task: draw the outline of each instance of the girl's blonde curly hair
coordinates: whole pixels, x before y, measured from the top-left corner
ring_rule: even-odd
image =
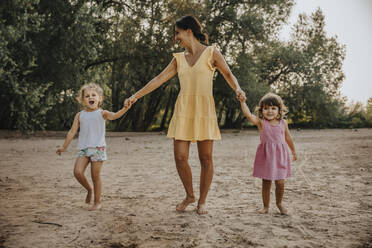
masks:
[[[92,90],[96,92],[101,98],[102,100],[98,103],[98,107],[100,107],[102,106],[103,96],[103,90],[98,84],[94,83],[88,83],[90,84],[86,84],[81,87],[76,98],[79,103],[82,104],[83,104],[84,91],[87,90]]]
[[[255,115],[259,117],[258,118],[262,119],[264,118],[262,112],[264,106],[277,106],[279,109],[278,114],[279,112],[277,119],[280,120],[284,117],[287,112],[288,114],[288,108],[285,106],[281,97],[273,93],[268,93],[264,95],[259,102],[258,106],[255,109]]]

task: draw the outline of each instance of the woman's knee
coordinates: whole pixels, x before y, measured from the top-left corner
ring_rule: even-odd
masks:
[[[209,167],[213,166],[213,159],[211,154],[201,154],[200,156],[199,154],[199,159],[202,167]]]
[[[185,164],[183,163],[187,163],[188,159],[188,155],[183,153],[177,153],[179,154],[175,154],[174,158],[175,158],[176,165],[179,166]]]

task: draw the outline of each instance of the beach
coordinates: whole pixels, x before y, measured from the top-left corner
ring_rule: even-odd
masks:
[[[200,216],[195,212],[196,204],[190,205],[185,212],[175,212],[175,205],[184,199],[185,192],[176,170],[173,154],[173,141],[167,138],[164,132],[141,133],[123,132],[108,132],[106,138],[108,160],[104,163],[101,173],[103,186],[102,209],[95,211],[86,211],[90,207],[84,203],[86,192],[73,176],[73,168],[77,153],[77,139],[73,140],[68,150],[59,157],[54,151],[63,144],[66,132],[38,132],[33,135],[24,135],[9,131],[0,131],[0,247],[109,247],[113,248],[156,247],[341,247],[372,247],[372,129],[291,130],[299,160],[291,164],[292,176],[286,180],[283,204],[288,210],[289,216],[281,215],[275,205],[275,184],[272,185],[270,213],[262,215],[256,212],[262,205],[260,179],[252,177],[253,163],[259,139],[258,131],[253,130],[222,130],[222,140],[214,142],[214,176],[207,200],[208,215]],[[189,162],[192,169],[195,195],[199,197],[199,181],[200,167],[196,144],[191,144]],[[85,173],[90,181],[90,166]]]

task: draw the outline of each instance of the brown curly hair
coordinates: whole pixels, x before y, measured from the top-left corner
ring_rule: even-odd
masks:
[[[258,106],[255,109],[255,113],[258,118],[263,119],[263,116],[262,111],[265,105],[266,106],[277,106],[279,109],[278,113],[279,113],[278,117],[276,118],[279,120],[283,119],[283,118],[287,112],[288,114],[288,108],[285,106],[283,101],[281,97],[280,96],[273,93],[268,93],[264,95],[259,102]]]
[[[101,97],[102,101],[99,102],[98,107],[100,107],[102,106],[103,96],[103,90],[98,84],[94,83],[88,83],[90,84],[86,84],[81,87],[76,98],[77,101],[81,104],[83,103],[84,91],[90,89],[88,90],[93,90]]]

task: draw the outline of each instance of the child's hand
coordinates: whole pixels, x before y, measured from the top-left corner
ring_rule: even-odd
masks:
[[[56,153],[59,155],[61,155],[61,153],[65,151],[65,148],[63,147],[61,147],[57,149]]]
[[[241,102],[244,101],[245,103],[246,99],[246,96],[244,91],[240,89],[238,89],[235,91],[237,99]]]
[[[124,107],[126,108],[130,108],[132,105],[133,104],[137,101],[137,98],[135,96],[131,96],[131,97],[126,99],[124,103]]]
[[[246,101],[246,97],[245,96],[243,97],[241,96],[236,98],[242,103],[245,103]]]
[[[126,101],[129,99],[126,99],[123,104],[123,109],[127,110],[125,111],[129,110],[132,106],[133,105],[129,103],[131,102]]]
[[[297,159],[297,155],[295,151],[293,154],[292,152],[293,160],[294,161],[298,160]]]

